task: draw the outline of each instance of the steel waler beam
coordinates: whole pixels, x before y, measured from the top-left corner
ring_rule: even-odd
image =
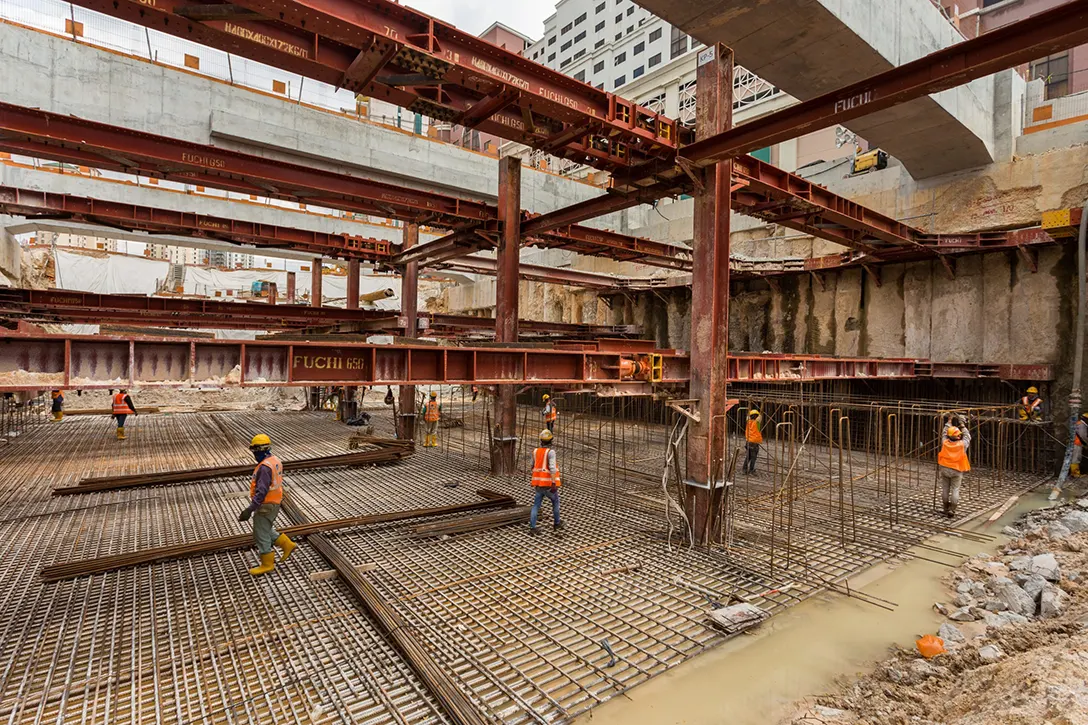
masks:
[[[414,340],[418,335],[418,284],[419,266],[418,262],[407,262],[400,268],[401,280],[401,311],[407,322],[403,337]],[[417,414],[416,387],[409,385],[401,385],[398,391],[399,412],[396,418],[396,431],[398,438],[415,441],[415,427]],[[419,227],[413,224],[405,228],[403,238],[402,251],[411,252],[419,242]]]

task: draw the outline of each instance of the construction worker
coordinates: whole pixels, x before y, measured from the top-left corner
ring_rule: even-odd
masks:
[[[60,422],[63,418],[63,406],[64,400],[63,391],[58,389],[52,391],[51,396],[52,402],[51,404],[52,422]]]
[[[965,426],[962,416],[956,416],[956,421],[959,425],[953,425],[953,417],[950,415],[945,423],[942,433],[942,444],[938,456],[938,476],[942,486],[942,500],[945,517],[954,517],[959,498],[964,473],[970,470],[970,463],[966,453],[971,441],[971,435]]]
[[[1026,395],[1021,398],[1018,408],[1019,419],[1024,421],[1041,422],[1043,419],[1043,399],[1038,395],[1038,390],[1034,385],[1026,389]]]
[[[283,496],[283,467],[281,461],[271,453],[271,440],[266,434],[258,434],[252,438],[250,448],[257,463],[252,475],[250,486],[250,505],[237,516],[241,523],[253,517],[252,531],[260,559],[259,566],[249,569],[250,574],[256,576],[272,571],[276,564],[273,545],[283,550],[278,563],[285,562],[297,546],[289,537],[275,530],[274,524],[280,509]]]
[[[1082,457],[1082,448],[1088,440],[1088,412],[1082,413],[1075,426],[1074,444],[1072,452],[1072,457],[1069,472],[1073,477],[1077,478],[1081,477],[1080,464]]]
[[[479,387],[476,385],[472,385],[471,388],[472,401],[474,404],[477,400],[479,392]]]
[[[441,417],[441,405],[437,400],[437,393],[432,390],[429,394],[429,398],[424,407],[424,419],[426,427],[424,447],[435,447],[438,445],[437,440],[437,433],[438,423]]]
[[[546,428],[553,433],[558,414],[557,406],[551,399],[550,394],[544,394],[542,398],[544,405],[542,415]]]
[[[530,517],[530,535],[536,536],[540,533],[537,527],[538,516],[544,498],[547,497],[551,502],[553,517],[553,529],[558,532],[566,528],[560,518],[559,489],[562,484],[556,461],[556,452],[552,449],[553,435],[552,430],[544,429],[539,436],[540,446],[535,449],[533,455],[532,485],[535,491]]]
[[[746,457],[744,462],[743,471],[746,474],[751,474],[755,472],[756,461],[760,447],[763,441],[761,430],[761,415],[757,408],[752,408],[749,412],[745,430],[746,448]]]
[[[116,434],[117,440],[125,440],[125,422],[128,415],[137,415],[132,399],[125,389],[121,389],[112,397],[112,415],[116,420],[117,425]]]

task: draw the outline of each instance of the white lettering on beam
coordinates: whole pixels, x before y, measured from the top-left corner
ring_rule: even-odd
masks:
[[[863,105],[867,104],[872,101],[872,91],[870,90],[843,99],[837,100],[834,107],[834,112],[838,113],[856,108]]]

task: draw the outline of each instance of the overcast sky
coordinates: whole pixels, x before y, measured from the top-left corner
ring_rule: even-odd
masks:
[[[535,40],[543,35],[545,18],[554,13],[556,0],[402,0],[402,4],[415,8],[434,17],[451,23],[461,29],[477,35],[496,21],[500,22]]]

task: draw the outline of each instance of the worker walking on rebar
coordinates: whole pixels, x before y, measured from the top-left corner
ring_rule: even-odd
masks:
[[[558,414],[557,406],[549,394],[544,394],[542,398],[544,405],[542,411],[542,415],[546,428],[553,433]]]
[[[744,474],[751,474],[755,472],[756,461],[760,447],[763,441],[761,430],[761,415],[758,409],[752,408],[749,412],[745,430],[746,450],[746,456],[743,467]]]
[[[530,515],[530,535],[539,535],[537,524],[540,509],[545,496],[551,502],[553,518],[553,529],[558,532],[565,528],[560,516],[559,489],[562,485],[560,472],[557,466],[555,450],[552,448],[553,436],[552,430],[544,429],[539,436],[540,446],[535,449],[533,455],[533,466],[531,483],[535,493]]]
[[[1083,447],[1088,440],[1088,411],[1081,414],[1075,425],[1074,442],[1070,467],[1069,472],[1073,477],[1078,478],[1081,476],[1080,464],[1082,459],[1082,451]]]
[[[951,414],[943,426],[941,448],[938,454],[938,475],[942,488],[942,498],[944,515],[950,518],[954,517],[959,500],[963,474],[971,470],[967,453],[971,440],[971,435],[962,416],[956,416],[956,421],[959,425],[953,425],[953,418]]]
[[[1023,421],[1040,422],[1043,420],[1044,412],[1043,410],[1044,400],[1039,396],[1038,389],[1034,386],[1027,388],[1025,396],[1021,398],[1018,408],[1018,413],[1019,419]]]
[[[121,389],[112,397],[112,415],[115,419],[117,424],[116,435],[117,440],[126,440],[125,425],[128,415],[138,415],[131,397],[125,389]]]
[[[63,418],[63,406],[64,400],[63,391],[57,389],[52,391],[51,396],[51,404],[52,422],[60,422]]]
[[[439,444],[437,435],[438,423],[441,417],[441,405],[437,400],[437,392],[431,391],[429,395],[429,399],[424,406],[423,416],[426,424],[424,447],[435,447]]]
[[[278,563],[284,563],[297,546],[289,537],[275,530],[274,524],[279,512],[283,496],[283,463],[271,453],[271,440],[266,434],[258,434],[252,438],[250,448],[257,463],[252,475],[250,486],[250,504],[237,517],[241,523],[253,518],[252,529],[261,564],[248,570],[250,574],[256,576],[272,571],[276,564],[273,546],[280,548],[282,553]]]

